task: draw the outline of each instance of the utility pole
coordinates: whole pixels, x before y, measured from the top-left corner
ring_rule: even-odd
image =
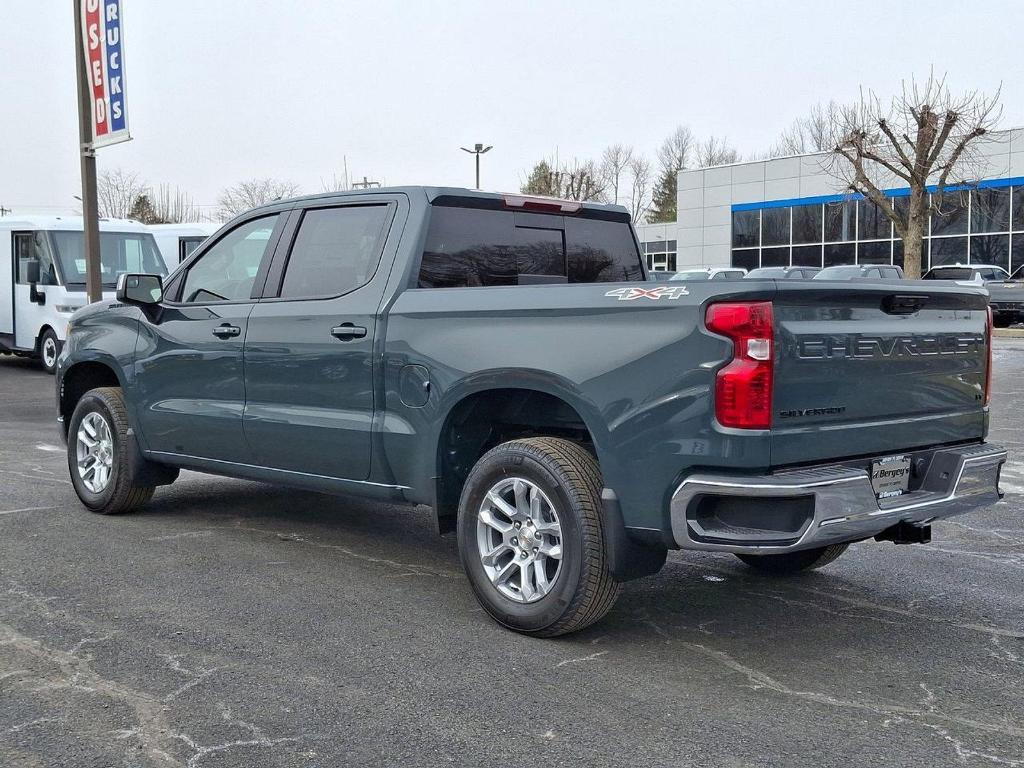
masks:
[[[12,210],[3,206],[0,206],[0,216],[5,216],[10,213],[12,213]]]
[[[475,155],[475,188],[480,191],[480,156],[485,153],[491,150],[493,146],[485,146],[481,143],[476,143],[473,150],[463,147],[459,148],[466,152]]]
[[[364,175],[362,182],[355,182],[351,184],[352,189],[362,189],[377,188],[381,187],[381,182],[370,180]]]
[[[84,252],[86,264],[86,282],[88,300],[91,304],[102,300],[102,290],[96,164],[95,150],[92,145],[92,108],[89,91],[89,78],[86,70],[84,42],[82,36],[82,0],[74,0],[74,23],[78,103],[80,130],[80,142],[84,233]]]

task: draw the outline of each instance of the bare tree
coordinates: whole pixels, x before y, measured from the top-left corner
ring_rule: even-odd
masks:
[[[226,219],[245,211],[281,199],[296,195],[299,191],[299,185],[284,180],[271,178],[259,178],[240,182],[223,190],[218,199],[219,214],[222,218]]]
[[[634,152],[633,148],[620,143],[616,143],[607,147],[604,151],[600,163],[600,171],[608,188],[609,201],[618,205],[620,185],[624,173],[631,163],[634,157]]]
[[[712,135],[695,145],[695,150],[697,165],[702,168],[739,162],[740,156],[736,149],[729,145],[727,139]]]
[[[677,214],[677,178],[679,171],[688,167],[693,162],[696,142],[690,128],[679,125],[664,141],[658,151],[659,174],[652,193],[652,200],[648,208],[647,218],[651,222],[666,222],[675,221]]]
[[[904,81],[901,94],[893,98],[887,107],[870,91],[862,95],[859,102],[839,111],[834,131],[839,138],[834,150],[831,172],[846,184],[851,191],[862,194],[877,206],[893,223],[896,232],[903,242],[905,272],[908,278],[919,278],[921,273],[923,240],[930,214],[940,214],[943,195],[949,185],[972,185],[981,173],[981,158],[977,151],[978,140],[995,126],[1001,116],[998,90],[991,97],[975,90],[959,96],[951,93],[944,78],[931,75],[922,83]],[[895,184],[910,186],[910,195],[898,206],[882,190]],[[928,184],[934,185],[934,192],[929,196]]]
[[[167,223],[195,222],[206,221],[208,217],[202,212],[189,195],[177,187],[172,188],[167,184],[161,184],[151,196],[153,213],[161,221]]]
[[[136,173],[119,169],[107,170],[100,173],[97,182],[97,198],[100,217],[111,218],[128,218],[138,198],[142,195],[148,194],[149,190],[148,184]]]
[[[831,100],[828,104],[816,104],[807,116],[796,119],[788,128],[783,131],[776,143],[771,146],[767,154],[767,158],[832,151],[838,142],[835,133],[837,123],[836,116],[841,112],[842,106]]]
[[[651,185],[652,169],[651,164],[647,159],[637,155],[631,159],[628,170],[631,180],[630,209],[632,220],[637,223],[646,216],[651,206]]]
[[[599,201],[604,199],[606,188],[606,180],[597,164],[593,160],[582,161],[574,159],[570,162],[560,163],[556,160],[542,160],[535,165],[521,188],[522,193],[585,201]]]

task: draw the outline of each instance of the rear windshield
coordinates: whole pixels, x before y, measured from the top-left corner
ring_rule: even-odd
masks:
[[[862,267],[858,266],[838,266],[826,268],[814,275],[813,279],[851,279],[861,277],[864,271]]]
[[[641,257],[628,222],[536,213],[441,206],[434,205],[417,284],[421,288],[471,287],[549,283],[593,283],[643,280]]]
[[[959,280],[957,281],[971,280],[974,275],[974,270],[967,268],[945,267],[947,268],[936,268],[931,270],[925,275],[925,279],[944,280]]]
[[[748,278],[785,278],[787,274],[786,269],[778,267],[774,268],[768,267],[770,268],[759,268],[751,271],[745,276]]]

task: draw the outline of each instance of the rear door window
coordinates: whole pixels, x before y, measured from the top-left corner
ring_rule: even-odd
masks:
[[[295,299],[336,297],[352,291],[368,283],[376,270],[380,258],[389,212],[388,205],[364,205],[308,210],[304,213],[288,258],[279,297]]]
[[[417,284],[421,288],[464,287],[569,282],[588,283],[641,280],[643,276],[639,252],[628,223],[575,217],[443,206],[434,206]]]

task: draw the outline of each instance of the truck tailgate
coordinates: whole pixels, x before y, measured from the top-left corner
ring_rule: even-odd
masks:
[[[918,282],[842,283],[809,281],[801,284],[779,282],[774,308],[776,338],[771,459],[775,466],[885,453],[891,454],[916,447],[982,440],[988,427],[985,390],[989,351],[986,295],[981,290],[959,286],[923,286]]]

